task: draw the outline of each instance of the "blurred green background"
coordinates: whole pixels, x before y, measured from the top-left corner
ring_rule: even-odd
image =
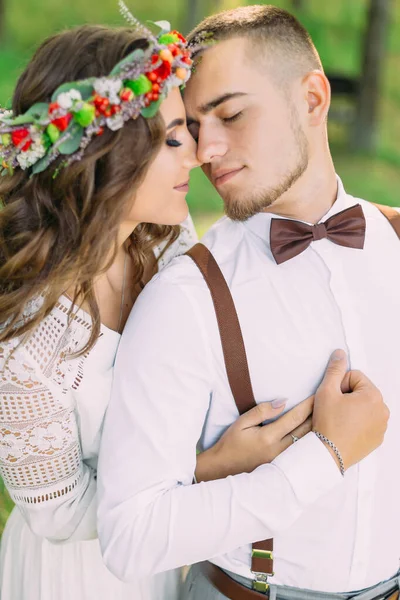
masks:
[[[319,0],[277,0],[274,4],[292,11],[308,29],[316,45],[327,73],[331,78],[334,93],[329,123],[331,145],[337,170],[351,194],[376,202],[400,207],[400,0],[334,0],[330,2]],[[62,29],[83,23],[122,24],[115,0],[0,0],[0,105],[9,106],[15,82],[37,45],[47,36]],[[131,10],[141,20],[168,20],[177,28],[186,32],[198,20],[207,14],[223,9],[255,3],[237,0],[126,0]],[[188,199],[199,233],[203,233],[222,213],[221,200],[199,169],[192,174],[190,193]],[[12,504],[0,483],[0,533]],[[376,118],[368,114],[375,97],[377,102]],[[364,143],[363,133],[375,130],[369,143]]]

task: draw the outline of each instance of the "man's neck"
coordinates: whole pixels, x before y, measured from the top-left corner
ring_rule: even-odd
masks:
[[[336,200],[338,188],[336,174],[331,160],[324,165],[319,164],[317,167],[310,164],[307,170],[294,185],[265,211],[306,222],[316,224],[328,212]]]

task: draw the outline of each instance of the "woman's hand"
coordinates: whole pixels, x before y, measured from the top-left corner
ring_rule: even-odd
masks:
[[[311,416],[313,408],[314,395],[299,404],[272,423],[259,427],[263,422],[280,415],[285,408],[285,400],[261,403],[237,419],[221,437],[215,445],[197,456],[196,477],[197,482],[213,480],[245,472],[250,472],[262,464],[271,462],[289,446],[293,443],[292,435],[299,438],[311,431]]]

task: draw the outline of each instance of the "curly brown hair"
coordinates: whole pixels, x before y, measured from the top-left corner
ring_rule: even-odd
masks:
[[[76,291],[70,314],[71,319],[78,300],[89,304],[92,321],[92,329],[89,341],[79,354],[88,351],[94,344],[100,332],[100,315],[93,288],[93,279],[110,268],[117,251],[117,234],[125,211],[165,138],[165,125],[161,116],[157,115],[151,119],[138,118],[129,122],[119,131],[106,130],[89,144],[83,159],[61,170],[55,179],[51,168],[30,178],[29,172],[20,170],[0,180],[0,197],[2,205],[0,212],[0,342],[32,331],[51,311],[61,295],[73,285]],[[112,29],[100,26],[83,26],[51,36],[38,49],[17,83],[12,104],[14,115],[22,114],[37,102],[49,102],[54,91],[63,83],[109,74],[114,66],[136,48],[146,48],[148,43],[129,28]],[[135,283],[140,282],[146,267],[154,258],[153,247],[163,242],[169,245],[179,236],[179,226],[163,226],[151,224],[140,224],[131,235],[129,251],[135,266]],[[30,317],[26,318],[26,304],[40,296],[44,299],[42,306]],[[53,164],[55,170],[61,160]]]

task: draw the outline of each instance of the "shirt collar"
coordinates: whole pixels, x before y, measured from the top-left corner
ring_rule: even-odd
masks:
[[[272,213],[266,213],[258,213],[249,219],[244,224],[245,226],[269,245],[270,235],[270,227],[272,218],[287,219],[290,217],[286,217]],[[319,222],[324,222],[332,216],[353,205],[354,205],[354,198],[347,195],[342,182],[338,175],[336,177],[338,186],[336,199],[329,211],[321,218]],[[291,220],[300,220],[298,219],[289,219]]]

